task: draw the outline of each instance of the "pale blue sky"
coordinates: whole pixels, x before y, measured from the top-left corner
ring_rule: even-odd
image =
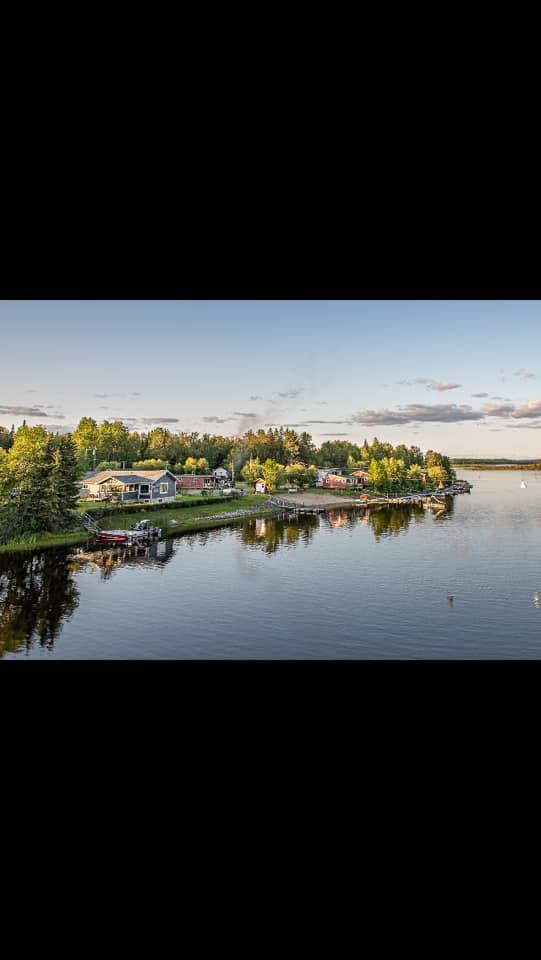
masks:
[[[70,428],[85,414],[101,419],[129,418],[132,429],[147,430],[164,419],[171,430],[193,430],[231,435],[271,424],[295,424],[311,433],[316,443],[337,435],[361,443],[365,436],[435,448],[453,455],[541,457],[541,301],[0,301],[0,425],[27,423]]]

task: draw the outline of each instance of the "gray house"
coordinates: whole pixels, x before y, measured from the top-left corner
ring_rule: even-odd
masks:
[[[87,475],[80,483],[81,498],[97,500],[108,499],[112,496],[126,502],[162,502],[174,500],[176,495],[176,476],[168,470],[125,470],[101,471]]]

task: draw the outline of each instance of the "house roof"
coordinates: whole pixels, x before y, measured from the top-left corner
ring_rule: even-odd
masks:
[[[169,470],[162,469],[160,470],[143,470],[135,472],[128,470],[106,470],[97,472],[85,478],[86,482],[96,483],[100,484],[106,480],[114,478],[120,480],[125,483],[133,483],[151,481],[156,481],[166,474],[169,474],[174,477]]]

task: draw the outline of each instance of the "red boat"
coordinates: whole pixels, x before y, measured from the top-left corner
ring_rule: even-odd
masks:
[[[101,530],[96,534],[97,543],[122,544],[129,544],[156,539],[161,536],[161,528],[151,526],[149,520],[142,520],[135,524],[131,530]]]
[[[125,544],[129,543],[133,538],[132,534],[128,531],[116,530],[110,530],[108,531],[101,531],[97,536],[98,542],[102,543]]]

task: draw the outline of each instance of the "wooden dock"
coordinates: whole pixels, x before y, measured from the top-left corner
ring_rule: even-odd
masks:
[[[313,502],[307,503],[300,500],[293,501],[271,494],[267,499],[267,504],[277,508],[285,514],[295,515],[320,514],[332,509],[340,509],[367,508],[381,506],[409,506],[414,505],[440,508],[446,506],[446,498],[470,491],[473,485],[461,483],[457,485],[453,484],[445,488],[418,493],[413,492],[402,496],[365,497],[357,499],[343,499],[339,497],[333,497],[332,502],[328,500],[321,504]]]

